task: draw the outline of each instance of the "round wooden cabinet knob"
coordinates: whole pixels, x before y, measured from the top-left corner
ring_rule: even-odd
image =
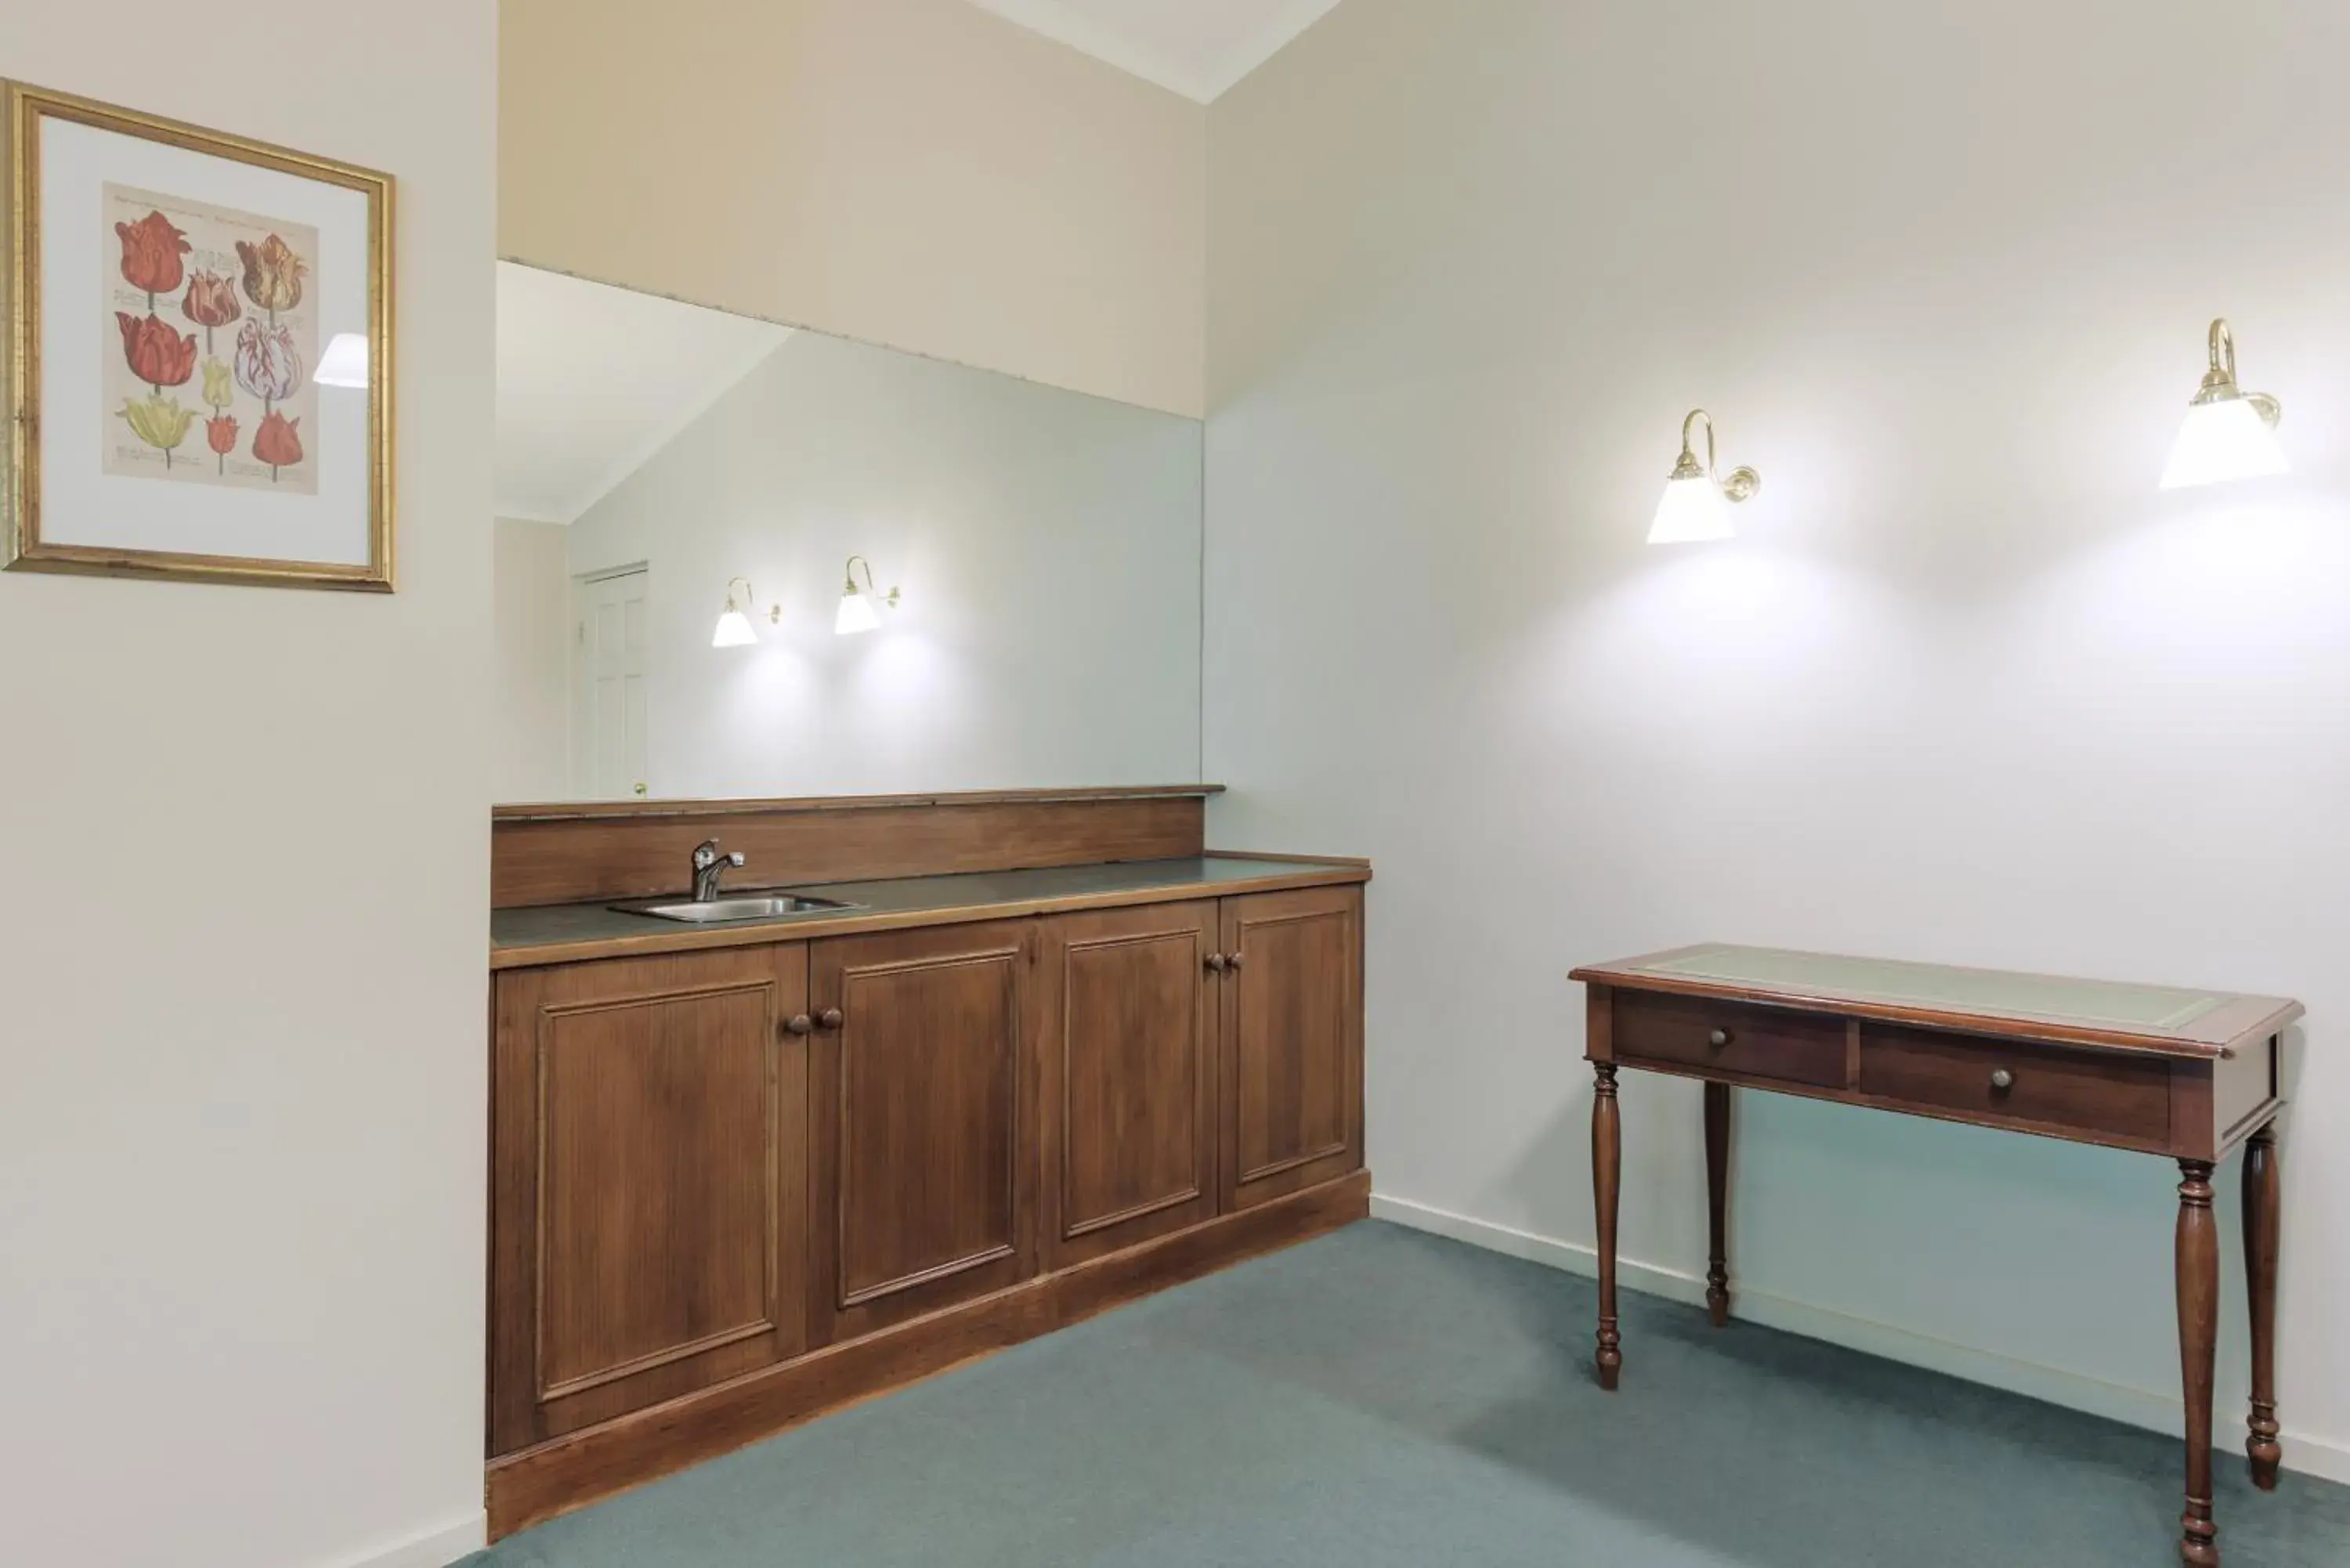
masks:
[[[820,1027],[827,1031],[835,1031],[840,1029],[844,1023],[844,1015],[840,1009],[835,1008],[823,1010],[816,1021]]]
[[[1996,1090],[2006,1090],[2012,1088],[2014,1083],[2014,1076],[2012,1071],[2002,1067],[1994,1070],[1991,1075],[1991,1085]]]
[[[1214,952],[1206,956],[1205,964],[1210,971],[1221,973],[1227,970],[1228,962],[1227,956],[1220,952]]]
[[[793,1035],[805,1035],[810,1033],[814,1026],[813,1021],[807,1013],[798,1013],[786,1020],[783,1026],[785,1032]]]
[[[1709,1045],[1716,1049],[1726,1047],[1732,1038],[1731,1031],[1721,1028],[1717,1028],[1711,1031],[1708,1039]]]

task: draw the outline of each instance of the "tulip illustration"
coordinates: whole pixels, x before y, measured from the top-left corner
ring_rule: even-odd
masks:
[[[182,259],[192,248],[185,234],[158,210],[136,223],[116,223],[115,230],[121,244],[120,273],[132,286],[146,293],[151,314],[155,308],[156,296],[177,290],[184,275]]]
[[[257,317],[247,317],[239,332],[234,365],[235,380],[248,392],[265,401],[265,413],[275,401],[292,396],[301,384],[305,367],[289,327],[265,324]]]
[[[213,351],[213,328],[236,321],[243,313],[229,277],[202,269],[192,275],[182,308],[187,318],[205,328],[204,350],[209,357]]]
[[[127,400],[117,416],[125,419],[140,441],[163,452],[167,469],[171,466],[172,451],[182,442],[194,418],[194,410],[182,407],[176,399],[167,399],[158,392],[144,400]]]
[[[225,410],[234,400],[231,367],[227,362],[215,358],[206,358],[202,365],[203,384],[202,396],[203,402],[217,410]]]
[[[243,265],[243,285],[245,295],[256,306],[272,313],[294,308],[300,301],[307,265],[279,235],[273,234],[258,245],[241,240],[234,244]]]
[[[224,474],[225,455],[234,450],[238,431],[237,421],[232,417],[221,415],[206,420],[205,424],[207,443],[216,455],[219,472]]]
[[[159,396],[163,387],[184,384],[193,373],[196,348],[193,335],[183,336],[154,314],[140,318],[118,311],[117,317],[128,362],[134,374]]]
[[[289,421],[282,414],[271,412],[265,415],[255,436],[253,450],[255,458],[270,466],[273,483],[276,480],[278,468],[298,464],[304,456],[298,435],[298,419]]]

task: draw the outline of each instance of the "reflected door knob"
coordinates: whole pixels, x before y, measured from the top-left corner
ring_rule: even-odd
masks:
[[[1991,1084],[1995,1090],[2006,1090],[2012,1087],[2014,1081],[2013,1074],[2006,1068],[1994,1069],[1991,1075]]]
[[[784,1022],[783,1028],[788,1033],[794,1035],[805,1035],[810,1033],[814,1026],[812,1019],[806,1013],[797,1013]]]

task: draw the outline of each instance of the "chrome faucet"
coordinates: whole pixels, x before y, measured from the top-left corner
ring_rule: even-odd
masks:
[[[692,853],[691,863],[693,871],[692,898],[697,904],[713,902],[718,897],[721,879],[729,867],[738,868],[745,865],[745,856],[740,852],[723,854],[719,848],[719,841],[713,837],[698,846]]]

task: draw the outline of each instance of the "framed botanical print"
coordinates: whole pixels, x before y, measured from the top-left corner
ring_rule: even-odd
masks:
[[[8,568],[387,592],[393,587],[391,178],[364,169],[19,84],[0,84],[8,230],[6,400],[12,417],[5,480],[5,563]]]

